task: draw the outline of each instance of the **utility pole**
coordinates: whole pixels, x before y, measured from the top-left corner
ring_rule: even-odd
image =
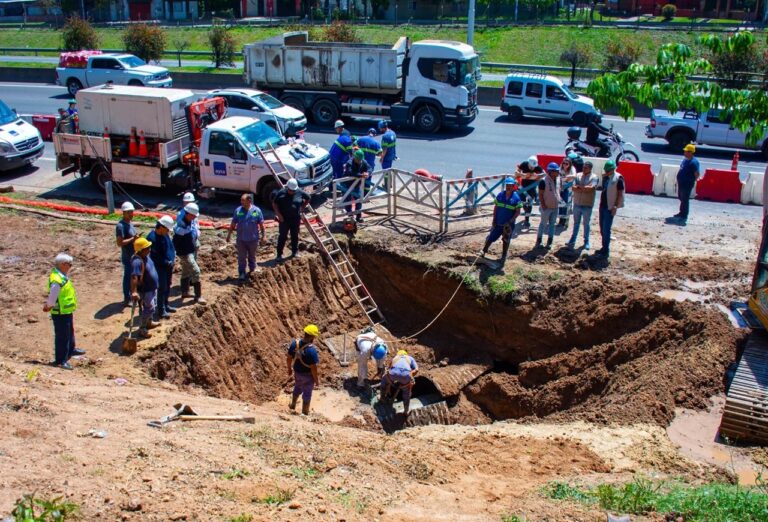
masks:
[[[475,16],[475,0],[469,0],[468,21],[467,43],[470,45],[473,45],[474,34]]]
[[[518,14],[519,0],[515,0],[514,16],[514,20],[516,24],[518,21]]]
[[[84,0],[80,0],[81,14],[81,18],[85,20],[85,11]]]

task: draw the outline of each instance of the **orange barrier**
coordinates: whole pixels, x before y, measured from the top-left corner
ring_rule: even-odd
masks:
[[[739,203],[741,199],[742,183],[739,177],[739,172],[733,170],[707,169],[704,174],[703,178],[699,179],[696,185],[696,198],[718,202],[726,202]]]
[[[653,194],[654,176],[651,164],[639,162],[620,162],[617,167],[617,171],[622,175],[625,181],[625,189],[627,193],[634,194]]]
[[[551,162],[558,163],[556,164],[560,165],[565,157],[565,155],[559,154],[561,155],[555,154],[536,154],[539,166],[546,170],[548,164]]]

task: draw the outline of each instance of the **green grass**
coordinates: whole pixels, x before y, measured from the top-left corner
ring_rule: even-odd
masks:
[[[244,513],[237,516],[229,518],[229,522],[251,522],[254,520],[252,515]]]
[[[256,498],[252,499],[252,502],[257,503],[269,505],[280,505],[289,502],[293,498],[295,491],[280,488],[275,492],[261,498]]]
[[[319,477],[320,473],[317,469],[310,467],[305,468],[299,467],[292,467],[290,470],[291,475],[296,478],[302,481],[308,481],[316,479]]]
[[[234,468],[229,471],[221,475],[224,480],[229,480],[240,479],[244,478],[250,475],[250,471]]]
[[[557,500],[566,500],[598,505],[601,509],[612,512],[634,514],[639,515],[653,513],[683,518],[688,522],[728,522],[733,521],[754,522],[768,520],[768,496],[765,486],[749,487],[719,483],[691,486],[677,482],[655,482],[642,478],[637,478],[633,481],[622,485],[603,484],[590,489],[559,482],[553,482],[546,485],[542,492],[546,497]]]

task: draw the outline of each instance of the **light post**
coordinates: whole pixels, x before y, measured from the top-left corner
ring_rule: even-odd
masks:
[[[474,34],[475,16],[475,0],[469,0],[468,21],[467,43],[470,45],[473,45]]]

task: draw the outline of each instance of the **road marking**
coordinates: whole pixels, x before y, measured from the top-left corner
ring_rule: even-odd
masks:
[[[8,87],[31,88],[46,89],[54,89],[61,90],[66,88],[62,86],[50,85],[26,84],[1,83],[0,84],[1,86]]]
[[[639,119],[629,120],[625,122],[625,120],[621,118],[617,118],[603,117],[603,121],[614,121],[627,123],[646,124],[650,121],[646,119]],[[502,114],[506,114],[499,109],[489,109],[478,107],[478,111],[485,112],[497,113]],[[544,119],[540,120],[544,122]]]

